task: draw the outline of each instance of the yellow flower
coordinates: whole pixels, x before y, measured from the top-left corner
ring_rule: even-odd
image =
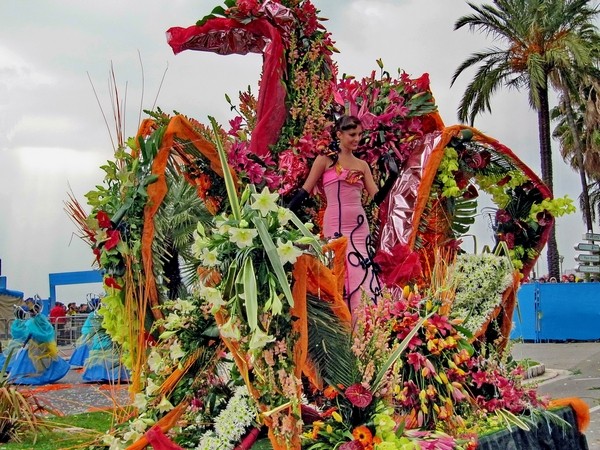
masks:
[[[341,415],[336,411],[335,410],[332,414],[332,416],[337,422],[342,423],[343,421],[343,419]]]

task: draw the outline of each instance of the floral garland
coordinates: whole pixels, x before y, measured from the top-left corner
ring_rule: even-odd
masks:
[[[465,129],[456,137],[451,140],[449,146],[444,149],[444,155],[439,165],[430,199],[430,205],[437,200],[451,199],[464,201],[473,199],[479,196],[477,187],[490,195],[497,206],[494,228],[496,240],[507,244],[511,261],[516,270],[522,270],[538,257],[538,243],[541,237],[542,229],[549,224],[553,217],[558,217],[576,211],[569,197],[554,199],[544,199],[539,190],[522,170],[513,164],[493,147],[473,137],[473,131]],[[474,217],[458,217],[450,210],[451,223],[456,226],[456,221],[460,221],[467,226],[458,227],[459,233],[453,232],[451,239],[458,240],[460,236],[468,231],[468,226],[474,222]]]
[[[496,307],[501,304],[503,293],[513,283],[513,268],[509,258],[488,253],[482,254],[462,254],[457,256],[453,268],[453,278],[456,283],[455,297],[452,305],[450,317],[462,319],[461,326],[467,329],[471,334],[475,334],[486,322]]]

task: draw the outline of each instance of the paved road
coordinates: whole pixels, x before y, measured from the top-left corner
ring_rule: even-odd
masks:
[[[34,393],[38,402],[52,411],[61,415],[68,415],[101,410],[112,410],[116,407],[129,404],[130,398],[128,391],[128,384],[122,384],[118,385],[110,384],[86,383],[81,379],[82,369],[71,369],[64,378],[53,384],[42,386],[20,386],[20,390]],[[73,346],[59,346],[59,355],[68,361],[73,350]]]
[[[574,343],[554,343],[514,344],[511,354],[517,359],[529,358],[544,364],[546,368],[546,374],[542,377],[537,391],[553,398],[568,397],[579,397],[589,405],[591,414],[591,420],[589,428],[585,432],[590,450],[600,450],[600,342],[576,342]]]

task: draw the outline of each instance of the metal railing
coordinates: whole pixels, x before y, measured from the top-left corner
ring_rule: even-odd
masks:
[[[81,330],[84,323],[88,316],[87,314],[77,314],[61,318],[61,323],[53,324],[57,345],[62,346],[75,345],[76,341],[81,335]],[[0,318],[0,340],[7,341],[11,339],[10,328],[14,318],[7,319],[5,318]]]

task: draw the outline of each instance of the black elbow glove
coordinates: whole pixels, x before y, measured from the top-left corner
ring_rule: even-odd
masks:
[[[388,170],[388,177],[384,184],[373,197],[373,201],[374,201],[376,205],[380,205],[387,196],[392,187],[399,176],[399,172],[398,167],[394,158],[390,155],[384,155],[382,158]]]
[[[303,203],[309,196],[308,192],[302,188],[300,188],[295,194],[290,201],[287,206],[287,208],[291,210],[292,212],[296,213],[302,205]]]

